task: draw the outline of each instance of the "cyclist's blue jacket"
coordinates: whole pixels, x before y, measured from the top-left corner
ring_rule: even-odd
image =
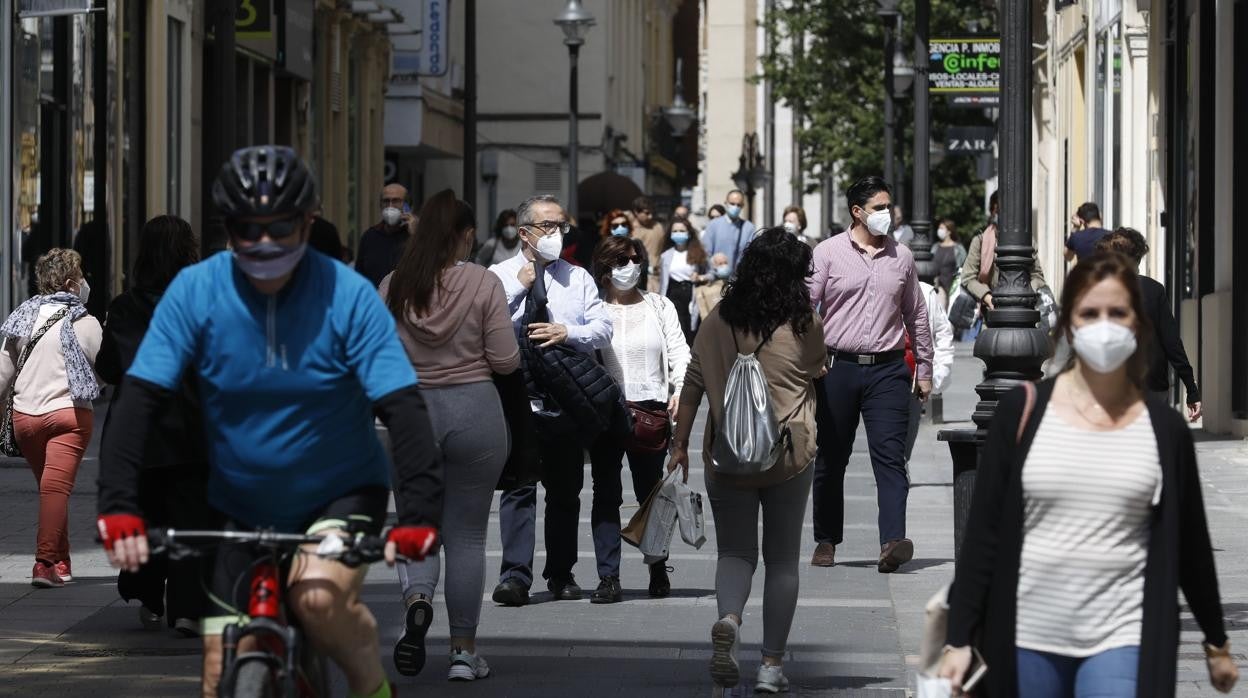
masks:
[[[369,281],[344,265],[309,249],[286,287],[273,297],[260,294],[236,267],[231,252],[221,252],[181,272],[164,294],[128,375],[173,390],[189,365],[197,373],[210,452],[209,503],[231,518],[246,525],[292,531],[304,526],[329,502],[365,485],[389,485],[389,462],[375,433],[372,404],[385,396],[416,384],[417,378],[395,332],[395,322]]]

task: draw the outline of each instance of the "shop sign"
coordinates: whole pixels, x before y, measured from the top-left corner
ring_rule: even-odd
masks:
[[[966,155],[990,153],[994,153],[997,137],[997,129],[992,126],[951,126],[946,129],[944,141],[945,148],[947,155]]]
[[[392,56],[392,82],[410,82],[422,77],[437,77],[445,75],[449,67],[449,18],[449,0],[406,0],[389,4],[399,11],[412,27],[419,30],[419,47],[412,49],[401,48],[396,44]]]
[[[273,37],[273,16],[271,0],[240,0],[236,12],[235,30],[237,38],[250,39],[268,39]]]
[[[312,81],[315,75],[315,65],[313,48],[315,21],[315,0],[287,0],[284,4],[284,16],[280,18],[278,43],[279,64],[283,66],[288,73],[303,80]]]
[[[27,18],[80,14],[91,12],[92,0],[18,0],[18,18]]]
[[[999,105],[999,94],[1001,59],[1000,54],[1000,38],[994,36],[934,37],[929,44],[929,81],[931,93],[949,97],[951,106],[990,107]]]

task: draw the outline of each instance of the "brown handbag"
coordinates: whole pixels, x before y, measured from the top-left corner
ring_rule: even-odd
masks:
[[[671,428],[670,415],[666,407],[650,408],[638,403],[626,402],[628,409],[632,417],[633,429],[627,440],[627,450],[651,454],[667,453]]]

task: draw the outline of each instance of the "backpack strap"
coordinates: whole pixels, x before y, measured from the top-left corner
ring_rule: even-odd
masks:
[[[1017,429],[1016,438],[1016,445],[1021,445],[1022,440],[1031,419],[1037,399],[1037,390],[1035,384],[1030,381],[1025,381],[1021,384],[1025,392],[1025,403],[1021,418]]]

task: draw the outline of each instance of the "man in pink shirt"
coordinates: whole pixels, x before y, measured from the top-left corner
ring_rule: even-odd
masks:
[[[843,484],[860,416],[864,420],[877,487],[878,521],[881,549],[877,570],[889,574],[913,557],[913,542],[906,538],[906,509],[909,486],[905,449],[912,395],[924,400],[932,389],[933,346],[927,311],[911,251],[893,239],[891,191],[882,178],[873,176],[856,181],[847,194],[852,223],[849,229],[817,245],[813,257],[813,274],[809,283],[812,304],[820,315],[829,356],[829,372],[816,386],[819,457],[813,486],[813,519],[816,548],[811,565],[833,566],[836,547],[843,542]],[[917,361],[914,380],[905,361],[907,332]]]

